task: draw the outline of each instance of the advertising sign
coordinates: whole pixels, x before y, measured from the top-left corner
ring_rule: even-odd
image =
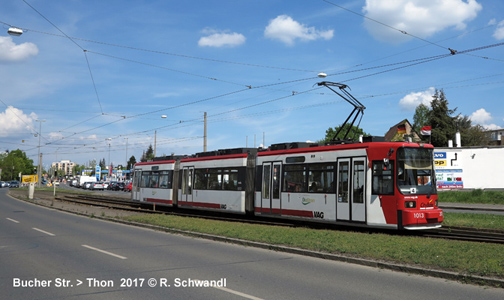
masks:
[[[437,186],[438,189],[461,189],[464,187],[463,182],[463,170],[460,166],[462,165],[460,159],[460,153],[456,152],[435,152],[434,157]]]
[[[101,166],[97,164],[95,170],[95,174],[97,181],[100,181],[101,173]]]
[[[22,178],[22,183],[27,183],[25,184],[33,183],[37,183],[38,176],[36,175],[23,175]]]

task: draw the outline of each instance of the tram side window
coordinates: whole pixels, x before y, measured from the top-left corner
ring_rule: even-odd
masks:
[[[283,192],[306,192],[307,188],[306,179],[306,169],[305,165],[284,165],[284,177]]]
[[[159,187],[162,188],[172,188],[172,171],[161,171],[159,177]]]
[[[239,169],[235,168],[214,168],[210,169],[195,169],[195,189],[204,190],[241,190],[241,184],[239,181]]]
[[[194,188],[200,190],[206,190],[208,185],[208,181],[206,171],[206,169],[197,169],[193,172],[195,172],[195,177]]]
[[[150,172],[151,174],[150,176],[146,187],[151,188],[158,188],[159,186],[159,172]]]
[[[308,191],[315,193],[335,193],[334,174],[334,164],[322,163],[324,164],[308,164],[308,185],[309,183]]]
[[[373,161],[372,166],[373,173],[372,188],[372,194],[379,195],[393,195],[394,193],[393,175],[394,165],[394,161],[390,160],[387,167],[382,160],[376,160],[378,161]]]
[[[149,185],[151,174],[153,172],[147,171],[145,171],[141,173],[141,179],[140,186],[144,188],[149,187]]]

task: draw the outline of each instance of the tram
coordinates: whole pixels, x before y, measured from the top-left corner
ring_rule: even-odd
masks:
[[[275,144],[266,149],[244,148],[220,150],[195,154],[191,156],[158,158],[158,161],[137,163],[134,168],[134,175],[131,200],[188,209],[194,209],[277,218],[288,218],[326,223],[375,228],[384,228],[402,230],[429,229],[441,227],[443,212],[439,209],[435,178],[432,145],[406,142],[384,142],[382,138],[370,137],[362,142],[322,146],[312,143],[295,143]]]

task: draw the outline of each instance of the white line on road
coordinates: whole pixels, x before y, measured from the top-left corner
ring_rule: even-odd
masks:
[[[40,232],[51,236],[55,236],[55,234],[49,232],[36,228],[31,228],[33,229]]]
[[[122,259],[127,259],[127,257],[121,256],[107,251],[103,250],[90,246],[86,245],[81,245],[84,247],[93,250],[109,255]]]
[[[214,287],[217,289],[225,291],[229,293],[231,293],[240,296],[244,298],[255,300],[262,300],[264,299],[260,298],[250,295],[240,292],[230,289],[222,287]]]
[[[9,218],[6,218],[6,219],[15,223],[19,223],[19,221]]]
[[[254,300],[262,300],[264,299],[260,298],[247,294],[237,291],[227,288],[223,287],[219,287],[215,286],[214,288],[227,292],[233,294],[249,299]],[[203,282],[202,280],[194,279],[196,281]]]

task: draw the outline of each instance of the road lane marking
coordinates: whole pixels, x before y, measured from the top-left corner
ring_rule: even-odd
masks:
[[[240,292],[228,288],[220,287],[214,287],[217,289],[233,294],[240,296],[244,298],[250,299],[253,300],[262,300],[264,299],[260,298],[250,295]]]
[[[214,286],[214,288],[227,292],[233,294],[237,295],[241,297],[253,300],[265,300],[262,298],[260,298],[247,294],[224,287],[220,287]],[[202,280],[194,279],[195,281],[199,281],[200,282],[204,280]]]
[[[36,228],[31,228],[42,233],[46,234],[50,236],[55,236],[55,234],[49,232]]]
[[[6,219],[15,223],[19,223],[19,221],[9,218],[6,218]]]
[[[93,250],[109,255],[122,259],[127,259],[127,257],[121,256],[107,251],[103,250],[90,246],[86,245],[81,245],[84,247]]]

